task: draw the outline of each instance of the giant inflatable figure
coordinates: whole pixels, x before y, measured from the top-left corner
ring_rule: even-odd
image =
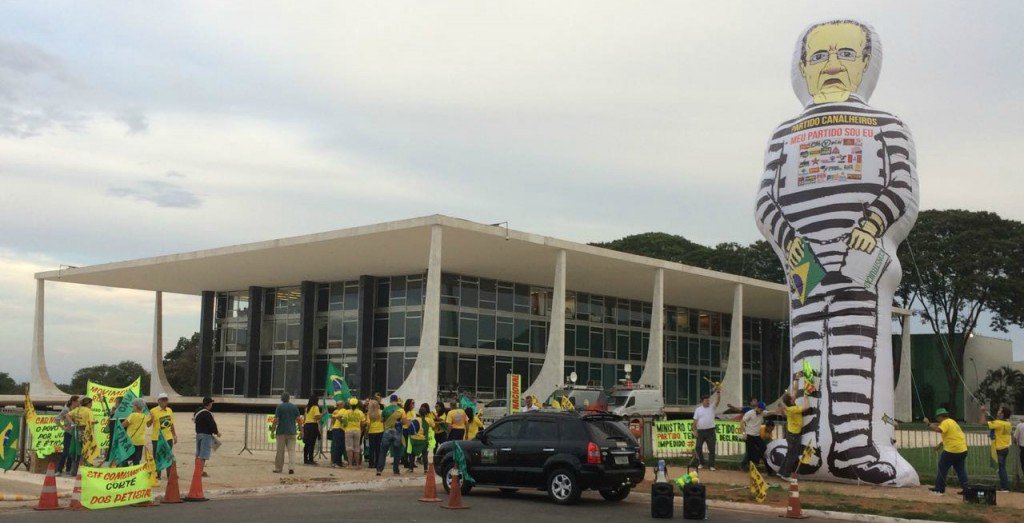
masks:
[[[894,444],[894,385],[891,343],[891,304],[902,273],[896,250],[913,226],[919,208],[914,146],[910,133],[899,117],[867,105],[878,78],[882,60],[881,44],[872,26],[853,20],[835,20],[811,25],[798,39],[792,66],[793,87],[806,108],[801,114],[778,125],[769,142],[755,210],[757,225],[782,260],[790,285],[791,364],[794,378],[802,374],[805,364],[818,377],[816,387],[797,393],[809,395],[810,409],[804,416],[801,441],[810,460],[799,467],[799,474],[821,479],[895,486],[919,485],[918,473],[897,453]],[[789,450],[783,440],[769,446],[769,463],[777,469]]]

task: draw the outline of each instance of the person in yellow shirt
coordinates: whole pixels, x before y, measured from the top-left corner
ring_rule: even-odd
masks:
[[[965,436],[959,425],[949,415],[948,411],[944,408],[939,408],[936,412],[937,423],[930,423],[927,417],[923,420],[929,424],[929,429],[941,433],[942,449],[938,462],[938,473],[934,487],[928,490],[939,496],[944,494],[946,486],[946,476],[951,467],[956,471],[961,488],[965,488],[968,484],[968,477],[965,463],[968,449]]]
[[[331,420],[330,437],[331,442],[330,451],[332,468],[339,468],[344,466],[344,459],[346,443],[345,438],[344,419],[350,411],[346,406],[344,402],[337,402],[330,416]]]
[[[804,393],[802,405],[797,406],[794,398],[800,390],[799,385],[800,379],[799,377],[793,381],[792,389],[783,396],[783,405],[779,405],[779,411],[786,416],[786,434],[785,438],[787,443],[785,459],[779,470],[779,476],[784,479],[790,479],[791,474],[796,471],[799,464],[799,459],[803,452],[802,436],[803,426],[803,415],[809,411],[809,396]]]
[[[72,422],[77,444],[75,445],[76,451],[70,458],[74,461],[69,471],[69,475],[77,476],[79,466],[85,457],[84,452],[86,443],[91,440],[92,429],[93,425],[93,417],[91,408],[92,400],[91,398],[86,397],[81,399],[79,406],[69,412],[69,416]]]
[[[169,401],[167,393],[161,393],[158,397],[158,406],[151,409],[147,421],[147,426],[152,427],[151,436],[151,441],[153,449],[153,455],[156,455],[159,436],[162,433],[169,446],[173,449],[174,444],[176,440],[176,434],[174,422],[173,413],[169,406]],[[157,479],[161,478],[161,470],[157,469]]]
[[[319,423],[322,415],[319,405],[320,397],[316,394],[312,394],[309,399],[304,413],[303,432],[303,450],[304,464],[316,466],[317,464],[314,459],[317,448],[317,442],[320,437],[320,427]]]
[[[484,428],[483,423],[479,415],[477,416],[474,408],[466,408],[467,423],[466,440],[474,440],[478,432]]]
[[[408,449],[413,465],[411,470],[415,470],[415,464],[417,460],[421,462],[425,473],[427,472],[428,464],[428,435],[430,431],[431,415],[430,407],[428,403],[423,403],[415,415],[410,421],[410,432]]]
[[[467,430],[468,417],[465,410],[457,406],[448,411],[446,418],[446,422],[448,426],[448,441],[465,439],[466,430]]]
[[[377,399],[372,398],[367,400],[367,436],[368,458],[368,468],[376,468],[384,429],[381,405]]]
[[[1002,407],[997,410],[996,420],[987,421],[988,428],[992,431],[993,441],[992,445],[995,451],[997,459],[1000,484],[1000,492],[1009,492],[1009,484],[1006,463],[1011,442],[1011,438],[1012,426],[1008,420],[1011,414],[1010,409],[1006,407]],[[982,411],[983,415],[987,413],[987,408],[983,406]]]
[[[128,436],[135,448],[133,455],[129,460],[133,465],[138,465],[141,461],[146,440],[146,417],[142,412],[145,407],[145,402],[141,398],[137,398],[132,401],[133,412],[121,422]]]
[[[353,466],[361,464],[361,437],[363,429],[366,425],[366,417],[358,407],[359,401],[355,398],[349,398],[349,409],[345,410],[343,416],[343,430],[345,442],[343,448],[347,449],[349,464]]]

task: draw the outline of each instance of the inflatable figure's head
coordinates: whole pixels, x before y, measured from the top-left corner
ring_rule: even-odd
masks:
[[[801,35],[794,54],[792,76],[794,90],[804,105],[846,101],[852,93],[867,101],[876,85],[881,65],[881,45],[877,35],[871,26],[855,20],[832,20],[811,25]]]

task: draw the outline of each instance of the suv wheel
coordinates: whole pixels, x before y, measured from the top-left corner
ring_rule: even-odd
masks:
[[[454,462],[450,462],[444,466],[442,477],[443,479],[442,483],[446,493],[450,494],[451,488],[452,476],[456,468]],[[472,488],[472,484],[464,480],[464,478],[460,478],[461,495],[468,495]]]
[[[556,503],[565,505],[577,503],[580,498],[582,491],[575,473],[568,469],[561,468],[556,469],[549,473],[546,484],[549,498]]]
[[[603,489],[599,491],[600,494],[605,500],[615,502],[624,500],[631,492],[631,487],[627,486],[622,486],[612,489]]]

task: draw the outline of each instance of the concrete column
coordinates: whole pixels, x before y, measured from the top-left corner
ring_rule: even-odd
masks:
[[[556,258],[549,329],[549,336],[544,363],[535,381],[528,388],[522,396],[531,395],[543,401],[560,386],[564,384],[565,378],[565,343],[566,275],[567,255],[565,250],[560,250]]]
[[[316,316],[317,283],[309,281],[302,281],[301,287],[300,327],[299,371],[299,383],[295,391],[298,397],[309,398],[313,390],[322,387],[324,382],[324,376],[313,376],[314,356],[314,347],[316,334],[314,321]]]
[[[664,341],[664,269],[658,268],[655,273],[652,303],[652,317],[650,331],[648,352],[644,367],[643,373],[638,384],[662,389],[664,376],[663,366],[664,362]]]
[[[46,366],[45,357],[44,330],[45,279],[36,279],[36,290],[33,337],[33,347],[31,363],[30,392],[34,398],[57,396],[68,396],[59,390],[49,376]]]
[[[729,403],[740,407],[745,403],[743,395],[743,308],[743,289],[742,284],[735,284],[731,324],[731,332],[728,358],[724,376],[722,382],[723,391],[716,411],[721,412],[727,409]]]
[[[263,321],[264,309],[265,288],[257,286],[249,286],[250,307],[248,321],[248,331],[249,341],[247,353],[247,367],[245,387],[245,397],[254,398],[258,396],[261,384],[260,378],[261,329]],[[264,384],[269,395],[270,384]],[[235,387],[236,393],[240,389],[236,382]]]
[[[215,293],[211,291],[202,291],[201,296],[200,325],[200,340],[198,364],[197,389],[199,396],[213,396],[215,392],[220,395],[222,390],[212,391],[213,371],[214,324],[216,308]]]
[[[428,264],[426,290],[419,351],[413,368],[406,379],[395,393],[403,399],[413,398],[417,404],[426,403],[433,405],[437,400],[437,394],[439,374],[439,326],[440,310],[443,230],[441,225],[432,225]]]
[[[155,291],[155,297],[153,343],[150,388],[149,392],[151,396],[155,397],[162,393],[172,396],[180,396],[170,385],[166,377],[163,364],[162,323],[162,291]]]
[[[911,421],[913,415],[912,410],[912,366],[910,320],[910,315],[904,315],[900,318],[901,324],[901,346],[900,367],[894,395],[895,403],[894,414],[897,420],[907,422]]]

